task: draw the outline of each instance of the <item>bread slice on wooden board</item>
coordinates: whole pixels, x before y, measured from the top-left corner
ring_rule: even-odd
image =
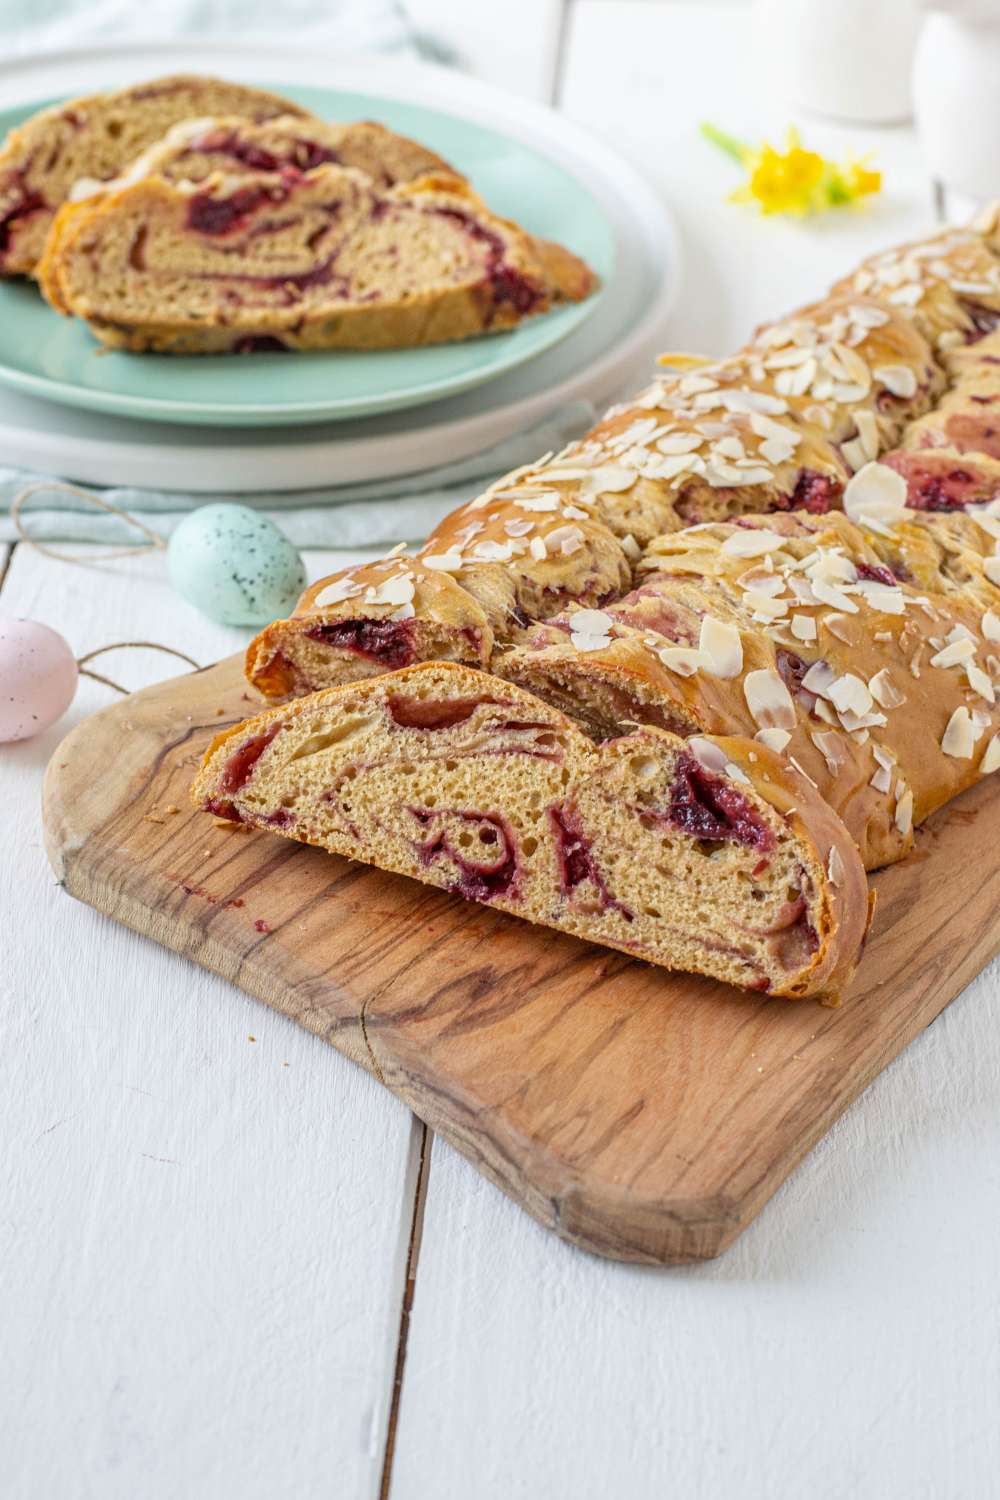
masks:
[[[325,164],[341,165],[365,172],[382,189],[434,172],[455,172],[449,163],[428,148],[373,121],[338,123],[300,115],[282,115],[263,121],[228,115],[180,121],[133,161],[114,182],[77,185],[73,198],[86,197],[88,185],[97,192],[111,190],[153,174],[171,181],[202,181],[220,171],[231,178],[292,169],[304,172]]]
[[[94,200],[65,206],[49,240],[39,274],[44,294],[58,310],[82,317],[105,344],[115,348],[183,354],[288,349],[380,349],[439,343],[508,329],[564,300],[585,298],[597,281],[570,252],[552,280],[552,259],[542,259],[528,233],[493,215],[464,179],[448,174],[427,175],[383,191],[366,174],[344,166],[322,165],[303,174],[294,169],[233,179],[217,173],[200,183],[170,182],[153,175]]]
[[[795,769],[749,739],[685,740],[650,729],[598,748],[566,717],[515,686],[457,664],[425,665],[305,698],[234,727],[213,741],[193,788],[192,797],[207,811],[387,869],[667,967],[700,973],[771,994],[836,998],[854,969],[870,919],[867,886],[856,850],[839,819]]]
[[[126,89],[82,97],[38,113],[9,133],[0,155],[0,275],[32,274],[42,254],[51,220],[80,180],[100,181],[117,177],[130,162],[180,120],[217,115],[240,116],[259,121],[275,116],[305,116],[305,111],[278,95],[206,76],[178,75],[157,79]]]
[[[662,538],[646,552],[639,589],[604,611],[574,611],[525,632],[525,642],[499,658],[495,670],[570,713],[596,736],[621,735],[646,722],[689,734],[747,734],[769,745],[804,773],[844,821],[870,869],[903,857],[912,846],[914,825],[1000,764],[1000,591],[981,571],[994,539],[971,517],[915,517],[910,529],[926,546],[888,528],[864,532],[839,512],[822,518],[799,514],[700,527]],[[914,580],[915,567],[928,579],[940,521],[949,532],[937,539],[939,565],[955,572],[930,593]]]

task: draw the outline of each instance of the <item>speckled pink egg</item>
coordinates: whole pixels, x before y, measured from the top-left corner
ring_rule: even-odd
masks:
[[[59,719],[72,702],[77,686],[78,668],[71,648],[60,634],[40,622],[0,616],[0,742],[27,739],[45,730]]]

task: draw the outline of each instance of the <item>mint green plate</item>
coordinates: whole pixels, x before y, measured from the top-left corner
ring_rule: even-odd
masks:
[[[0,282],[0,382],[59,403],[156,421],[237,426],[277,425],[347,419],[427,403],[485,383],[527,362],[574,332],[597,308],[600,292],[579,304],[554,310],[510,332],[424,349],[366,352],[332,352],[185,357],[103,351],[83,323],[55,314],[30,282]],[[544,155],[499,132],[454,115],[376,95],[310,87],[290,87],[281,92],[322,117],[341,120],[374,118],[434,149],[467,175],[495,212],[515,219],[532,233],[558,240],[585,258],[606,284],[613,271],[614,234],[595,199],[581,183]],[[0,111],[0,136],[38,109],[52,101]]]

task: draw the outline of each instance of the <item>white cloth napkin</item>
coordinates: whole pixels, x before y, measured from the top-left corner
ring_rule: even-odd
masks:
[[[446,58],[448,53],[414,30],[401,5],[387,0],[284,0],[278,9],[268,0],[123,0],[34,0],[30,8],[20,0],[0,0],[0,29],[7,57],[27,51],[67,48],[97,42],[173,35],[234,36],[250,40],[277,39],[348,53],[374,51]],[[195,496],[130,488],[101,490],[101,495],[166,535],[191,508],[218,500],[237,500],[269,513],[296,545],[347,548],[422,538],[449,510],[503,472],[561,446],[590,426],[595,413],[587,402],[573,402],[530,429],[475,457],[402,478],[284,495],[245,493]],[[131,543],[136,537],[121,521],[64,494],[38,495],[25,510],[25,525],[37,539]],[[25,484],[44,476],[0,466],[0,542],[17,536],[9,514],[12,499]]]

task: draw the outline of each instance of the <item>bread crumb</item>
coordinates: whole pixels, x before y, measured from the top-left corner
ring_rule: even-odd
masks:
[[[252,1034],[248,1034],[248,1041],[252,1043],[256,1043],[256,1037]]]
[[[167,805],[163,811],[168,815],[177,815],[180,810],[178,805],[172,803]]]

